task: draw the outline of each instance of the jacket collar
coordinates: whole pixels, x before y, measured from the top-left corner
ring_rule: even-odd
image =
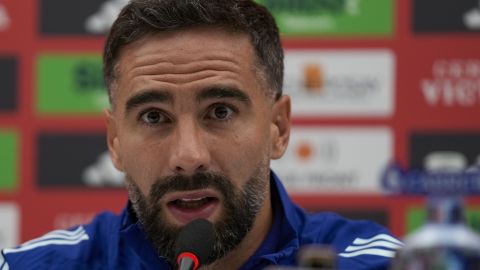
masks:
[[[164,259],[158,256],[151,242],[147,239],[146,234],[134,213],[130,201],[128,201],[127,205],[122,212],[121,217],[120,236],[123,240],[123,244],[121,241],[121,245],[125,245],[125,247],[120,247],[120,249],[124,248],[129,250],[135,254],[142,263],[142,265],[149,266],[157,265],[161,265],[165,268],[158,268],[161,269],[169,269],[169,263]]]
[[[274,218],[271,228],[266,238],[263,242],[260,247],[247,263],[244,265],[243,269],[251,269],[245,266],[253,260],[266,260],[270,263],[277,264],[295,259],[295,254],[299,247],[298,227],[299,229],[301,221],[298,215],[299,208],[293,203],[277,175],[271,170],[270,184],[271,182],[271,195]]]

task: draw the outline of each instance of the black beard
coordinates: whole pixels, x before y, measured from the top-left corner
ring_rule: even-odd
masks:
[[[260,175],[259,170],[247,181],[244,188],[235,193],[235,189],[228,177],[213,173],[198,173],[192,176],[176,175],[157,180],[152,186],[148,197],[144,196],[133,179],[127,175],[127,188],[134,211],[148,238],[152,243],[159,256],[165,258],[170,264],[175,265],[175,250],[176,240],[181,228],[165,222],[165,216],[162,208],[159,204],[159,199],[169,192],[202,189],[209,187],[218,190],[224,196],[223,212],[220,220],[214,223],[215,235],[213,252],[205,263],[207,265],[223,257],[237,246],[251,229],[258,213],[263,204],[267,185]]]

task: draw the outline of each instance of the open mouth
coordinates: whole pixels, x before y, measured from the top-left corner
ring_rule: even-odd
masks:
[[[202,197],[204,198],[186,199],[177,199],[168,203],[168,205],[182,209],[186,211],[191,210],[195,211],[212,203],[215,201],[218,201],[218,199],[213,197]]]
[[[168,211],[178,223],[185,224],[191,221],[201,218],[208,219],[212,217],[219,205],[220,201],[218,197],[207,195],[205,194],[187,193],[178,195],[168,201],[167,206]]]

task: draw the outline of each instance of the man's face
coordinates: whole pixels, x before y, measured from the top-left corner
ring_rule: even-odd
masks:
[[[254,227],[258,216],[270,211],[269,182],[269,161],[282,155],[288,142],[289,120],[289,99],[285,97],[275,102],[266,94],[268,89],[255,65],[254,52],[247,34],[232,34],[215,28],[197,28],[178,32],[164,33],[146,37],[122,49],[119,58],[116,81],[112,90],[114,107],[113,112],[106,112],[108,121],[108,143],[115,166],[126,173],[130,199],[142,225],[151,239],[160,231],[175,235],[181,226],[197,218],[205,218],[213,223],[218,233],[225,229],[229,235],[240,229],[235,245]],[[236,227],[230,223],[243,223]],[[167,242],[164,238],[157,242]]]

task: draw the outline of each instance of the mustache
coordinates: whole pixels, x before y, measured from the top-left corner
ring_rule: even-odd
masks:
[[[209,188],[215,189],[227,198],[234,195],[233,192],[234,189],[229,178],[221,174],[210,172],[199,172],[190,176],[179,174],[165,177],[157,180],[152,186],[150,190],[149,196],[152,201],[158,201],[166,194],[170,192],[181,191],[188,191]]]

